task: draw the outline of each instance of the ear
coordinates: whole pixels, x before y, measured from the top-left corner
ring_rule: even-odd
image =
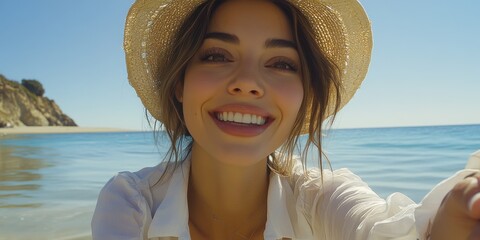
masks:
[[[183,84],[179,82],[179,84],[178,82],[175,88],[175,94],[177,101],[180,101],[178,102],[183,103]]]

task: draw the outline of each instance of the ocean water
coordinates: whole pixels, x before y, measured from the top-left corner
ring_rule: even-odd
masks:
[[[165,141],[160,140],[160,145],[155,145],[152,132],[130,132],[124,133],[54,134],[34,135],[0,136],[0,239],[46,239],[50,240],[71,239],[90,239],[90,222],[99,191],[106,181],[119,171],[135,171],[141,168],[158,164],[166,148]],[[347,167],[364,179],[380,196],[385,197],[394,192],[402,192],[417,202],[436,184],[445,178],[464,168],[470,154],[480,149],[480,125],[355,129],[340,129],[327,131],[324,141],[324,145],[333,169]],[[308,165],[314,165],[316,161],[311,159]]]

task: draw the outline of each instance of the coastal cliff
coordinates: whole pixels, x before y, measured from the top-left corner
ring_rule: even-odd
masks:
[[[72,119],[62,112],[58,105],[52,100],[43,96],[44,92],[43,86],[37,80],[24,80],[20,83],[6,79],[3,75],[0,75],[0,127],[29,126],[77,126],[75,122]]]

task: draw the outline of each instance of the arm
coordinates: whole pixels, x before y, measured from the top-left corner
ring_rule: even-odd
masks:
[[[315,227],[316,234],[324,234],[325,239],[355,239],[359,240],[374,239],[416,239],[417,235],[415,225],[414,213],[415,209],[418,205],[404,195],[396,192],[385,199],[380,198],[370,187],[358,177],[346,169],[341,169],[333,172],[331,176],[324,175],[324,190],[319,191],[322,193],[318,198],[316,205],[315,216],[317,220]]]
[[[469,174],[476,170],[463,170],[439,184],[425,197],[421,204],[417,204],[403,194],[395,193],[384,200],[376,194],[357,176],[346,169],[341,169],[336,171],[324,173],[324,184],[319,183],[315,185],[321,186],[317,192],[307,189],[305,196],[306,202],[314,202],[311,215],[315,234],[326,239],[356,239],[360,240],[371,239],[428,239],[427,231],[434,218],[441,201],[448,192],[456,183],[460,182]]]

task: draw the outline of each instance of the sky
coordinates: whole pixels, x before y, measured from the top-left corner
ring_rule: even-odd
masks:
[[[414,126],[434,125],[480,124],[480,31],[479,0],[448,1],[440,0],[363,0],[362,3],[371,21],[374,40],[371,64],[366,79],[351,101],[338,115],[334,127],[339,128]],[[0,1],[0,73],[10,80],[35,79],[40,81],[45,89],[45,96],[55,101],[65,113],[75,120],[78,125],[84,127],[108,127],[139,130],[149,129],[143,106],[128,82],[123,51],[123,29],[126,15],[133,0],[17,0],[13,1]]]

